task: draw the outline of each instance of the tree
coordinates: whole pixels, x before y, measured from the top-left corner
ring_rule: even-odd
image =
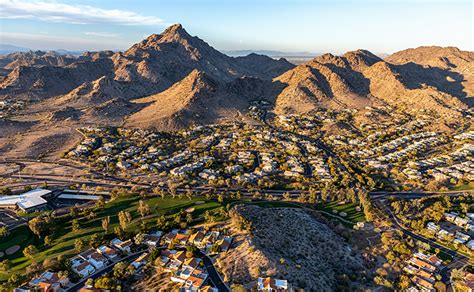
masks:
[[[44,239],[44,244],[47,246],[51,246],[52,242],[52,240],[51,236],[45,236]]]
[[[103,238],[102,237],[100,234],[96,233],[92,235],[89,240],[89,245],[94,248],[95,248],[99,247],[102,243]]]
[[[23,251],[24,256],[30,259],[33,259],[34,256],[38,251],[36,247],[32,245],[28,245]]]
[[[204,218],[207,223],[214,223],[214,218],[208,210],[206,210],[204,214]]]
[[[80,229],[80,224],[78,219],[73,219],[71,223],[73,233],[74,232],[78,232]]]
[[[77,252],[81,252],[83,250],[84,246],[84,242],[83,240],[79,238],[80,239],[76,239],[74,242],[75,249]]]
[[[141,217],[145,217],[146,215],[150,214],[150,208],[149,206],[145,201],[141,200],[140,199],[139,204],[138,209],[137,209],[141,216]]]
[[[1,226],[0,229],[0,238],[5,237],[9,234],[9,231],[7,227],[5,226]]]
[[[118,262],[113,268],[113,274],[115,278],[120,279],[124,279],[127,275],[127,268],[128,264],[124,262]]]
[[[193,220],[192,214],[191,213],[187,213],[186,216],[186,223],[190,224]]]
[[[104,229],[105,233],[107,233],[109,228],[110,222],[110,216],[108,216],[102,219],[102,228]]]
[[[89,287],[93,287],[94,283],[94,279],[90,278],[88,278],[85,283],[85,286]]]
[[[28,222],[28,225],[31,231],[40,238],[45,234],[49,227],[47,223],[43,218],[44,217],[35,217]]]
[[[410,278],[409,277],[405,275],[401,275],[400,277],[399,284],[400,288],[405,291],[405,290],[409,288],[411,284]]]
[[[118,214],[119,223],[120,227],[124,232],[126,228],[131,221],[132,220],[132,216],[131,216],[130,212],[126,211],[120,211]]]
[[[99,208],[100,209],[104,207],[105,205],[105,200],[103,196],[100,196],[98,200],[96,202],[96,208]]]
[[[146,237],[145,234],[141,233],[138,233],[136,236],[135,234],[134,241],[136,245],[140,245],[144,242]]]
[[[122,238],[123,237],[123,233],[122,229],[118,226],[115,226],[114,229],[114,233],[118,238]]]
[[[9,196],[13,194],[10,188],[9,187],[5,187],[1,189],[0,194],[0,195],[5,196]]]
[[[172,181],[168,181],[168,189],[173,198],[176,196],[177,186]]]
[[[317,193],[315,189],[314,188],[310,188],[309,191],[309,203],[311,204],[315,204],[317,201]]]
[[[0,261],[0,273],[8,273],[10,269],[11,265],[10,260],[6,259],[2,261]]]
[[[161,215],[161,216],[157,218],[156,225],[158,229],[163,229],[165,227],[166,223],[166,217],[163,215]]]
[[[187,246],[186,247],[186,257],[190,258],[194,256],[197,251],[197,248],[195,246],[189,245]]]
[[[115,286],[115,282],[110,278],[106,276],[96,279],[94,286],[95,288],[100,289],[112,290]]]

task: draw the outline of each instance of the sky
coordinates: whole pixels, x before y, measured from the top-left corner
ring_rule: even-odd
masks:
[[[392,53],[399,50],[426,45],[455,46],[465,50],[474,51],[474,0],[324,0],[166,0],[127,0],[102,0],[98,1],[84,0],[0,0],[0,43],[45,50],[54,49],[79,50],[123,50],[153,33],[160,33],[169,25],[180,22],[191,35],[198,36],[219,50],[275,50],[289,52],[337,53],[358,49],[367,49],[375,53]]]

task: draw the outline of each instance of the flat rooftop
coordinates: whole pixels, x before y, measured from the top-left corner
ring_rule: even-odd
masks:
[[[22,194],[13,196],[0,196],[0,207],[11,207],[15,205],[24,210],[28,209],[45,204],[47,201],[42,197],[52,192],[49,190],[37,188],[37,189],[32,190]]]

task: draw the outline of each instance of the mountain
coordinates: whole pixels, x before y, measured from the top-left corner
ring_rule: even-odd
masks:
[[[320,53],[302,52],[288,52],[269,50],[230,50],[226,51],[222,51],[226,54],[230,56],[237,57],[248,56],[246,55],[254,54],[265,55],[276,58],[297,57],[313,58],[316,56],[321,55]]]
[[[25,52],[30,50],[30,49],[13,45],[7,44],[0,44],[0,55],[3,54],[8,54],[18,52]]]
[[[85,82],[91,82],[103,76],[108,76],[118,82],[126,89],[120,97],[130,99],[158,93],[168,88],[176,82],[181,80],[195,69],[203,72],[220,82],[229,82],[236,78],[244,76],[252,76],[264,79],[270,79],[295,66],[284,60],[275,60],[265,56],[251,56],[239,58],[230,57],[216,50],[199,38],[191,36],[178,24],[169,27],[162,34],[154,34],[123,52],[116,53],[109,51],[91,53],[87,52],[75,59],[60,59],[57,55],[54,60],[45,59],[45,54],[38,57],[39,53],[17,57],[14,62],[2,67],[13,70],[0,84],[0,95],[12,94],[29,96],[33,95],[37,98],[48,98],[57,95],[74,95],[73,91],[80,91],[79,87],[83,87]],[[53,88],[58,90],[31,91],[36,81],[44,88]],[[56,85],[57,81],[71,74],[75,78],[68,78],[60,88]],[[26,66],[28,70],[23,69],[15,70],[19,66]],[[75,68],[85,68],[81,72]],[[37,65],[46,65],[41,67]]]
[[[150,105],[130,116],[126,122],[126,126],[142,128],[168,129],[177,130],[197,123],[202,124],[207,124],[225,120],[236,120],[249,105],[249,101],[242,97],[227,90],[226,87],[216,81],[206,73],[195,69],[186,77],[163,92],[135,101],[138,103],[151,103]]]
[[[336,56],[329,54],[324,54],[273,79],[287,86],[276,98],[276,105],[275,109],[277,113],[300,112],[304,113],[319,107],[339,109],[348,108],[362,108],[366,106],[381,104],[387,104],[412,110],[432,110],[451,119],[461,116],[460,110],[472,106],[472,71],[466,70],[472,67],[471,52],[459,52],[450,48],[420,48],[397,53],[383,60],[366,50],[359,50],[347,53],[342,56]],[[463,68],[463,74],[459,73],[457,68]],[[457,67],[446,66],[457,63]]]
[[[455,48],[423,47],[398,52],[384,59],[366,50],[351,51],[340,56],[324,54],[296,66],[283,58],[275,59],[261,54],[251,53],[244,56],[232,57],[218,51],[201,39],[190,35],[180,24],[171,26],[159,34],[153,34],[122,52],[107,51],[85,52],[79,56],[65,55],[55,52],[21,52],[0,57],[0,100],[23,100],[28,105],[7,118],[32,123],[30,134],[41,133],[41,140],[46,142],[54,126],[60,129],[65,138],[77,134],[70,131],[75,127],[98,124],[104,125],[175,130],[196,124],[216,123],[222,121],[236,121],[256,123],[248,114],[250,106],[264,103],[269,115],[293,113],[304,114],[318,108],[339,109],[361,109],[374,105],[388,105],[420,113],[430,110],[449,120],[457,119],[473,104],[474,88],[473,84],[474,64],[472,52],[461,51]],[[34,139],[24,139],[25,143],[35,143]],[[18,125],[14,121],[3,125]],[[15,126],[15,133],[21,127]]]
[[[394,64],[401,65],[408,70],[413,71],[414,67],[422,68],[430,73],[419,77],[427,78],[429,83],[437,89],[441,91],[448,91],[448,93],[459,98],[470,106],[474,106],[474,52],[464,51],[454,47],[425,46],[414,49],[408,49],[393,54],[386,59],[386,61]]]

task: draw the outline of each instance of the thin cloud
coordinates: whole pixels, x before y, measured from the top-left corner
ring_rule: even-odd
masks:
[[[112,9],[104,9],[96,7],[84,5],[73,5],[54,2],[38,1],[34,0],[30,1],[20,0],[0,0],[0,18],[9,19],[36,19],[49,22],[53,22],[77,24],[84,24],[105,23],[123,25],[160,25],[164,24],[162,19],[152,16],[145,16],[131,11]]]
[[[93,36],[97,37],[112,38],[118,38],[119,36],[118,34],[105,32],[84,32],[85,35]]]

